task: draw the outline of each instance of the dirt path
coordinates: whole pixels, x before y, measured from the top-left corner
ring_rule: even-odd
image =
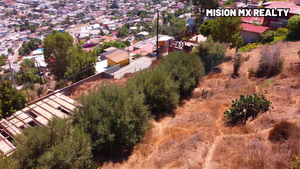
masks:
[[[269,132],[272,128],[267,128],[269,129],[266,129],[259,131],[255,133],[243,134],[222,134],[216,137],[212,145],[209,150],[207,155],[205,159],[204,166],[203,168],[206,169],[210,169],[214,168],[213,163],[213,158],[214,152],[217,146],[221,141],[222,139],[226,140],[230,138],[230,137],[241,138],[247,136],[253,136],[257,134],[264,134]]]

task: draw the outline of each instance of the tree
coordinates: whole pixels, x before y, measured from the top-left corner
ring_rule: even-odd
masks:
[[[135,83],[145,95],[145,102],[149,107],[149,109],[153,115],[159,116],[168,113],[172,112],[177,106],[179,99],[179,93],[178,86],[174,81],[171,76],[167,71],[156,69],[158,70],[152,71],[154,70],[144,70],[136,74],[134,78],[132,83]]]
[[[81,45],[79,44],[76,45],[78,46],[70,47],[68,52],[69,56],[67,62],[69,63],[67,67],[67,71],[64,76],[66,78],[72,77],[73,82],[79,81],[90,76],[95,74],[96,71],[94,66],[95,66],[97,59],[97,54],[96,50],[84,52]]]
[[[121,27],[123,28],[118,29],[118,32],[117,37],[119,38],[123,38],[128,36],[129,34],[129,29],[125,26]]]
[[[12,54],[13,53],[13,49],[12,48],[8,48],[8,52]]]
[[[177,36],[178,36],[182,35],[185,30],[186,26],[186,21],[183,19],[179,19],[174,17],[170,20],[170,24],[172,31],[172,33]]]
[[[62,33],[58,31],[53,31],[52,34],[48,34],[44,39],[43,44],[45,60],[47,62],[48,66],[53,74],[59,79],[62,79],[67,70],[68,63],[67,60],[68,53],[68,49],[73,46],[73,38],[69,33],[65,32]]]
[[[99,50],[98,49],[98,53],[103,53],[104,51],[104,49],[111,47],[115,47],[121,49],[125,49],[126,47],[126,45],[124,43],[116,41],[112,42],[107,42],[103,43],[103,44]]]
[[[198,56],[192,53],[188,54],[187,54],[183,52],[174,52],[164,57],[158,65],[156,69],[160,69],[165,70],[165,71],[170,73],[173,79],[178,85],[180,90],[180,94],[182,95],[186,95],[191,94],[194,89],[196,88],[199,83],[199,81],[204,75],[204,68],[203,64]]]
[[[110,7],[111,9],[115,9],[119,8],[117,4],[116,5],[116,1],[114,1]]]
[[[214,20],[207,20],[202,23],[204,24],[201,24],[199,31],[199,33],[206,37],[211,34],[211,28],[213,21]]]
[[[76,108],[78,108],[74,113],[74,123],[80,125],[86,132],[90,134],[93,144],[94,150],[99,152],[99,151],[111,153],[121,153],[131,148],[143,138],[144,134],[150,126],[149,122],[152,118],[150,112],[148,112],[147,108],[144,104],[144,95],[138,91],[135,85],[127,85],[126,88],[122,86],[118,86],[114,84],[106,84],[104,83],[102,87],[98,87],[98,89],[91,90],[87,96],[82,96],[78,99],[81,105]]]
[[[123,43],[127,46],[130,46],[131,44],[132,43],[128,40],[121,42]]]
[[[25,107],[26,99],[25,100],[25,95],[20,91],[18,91],[12,87],[12,83],[8,81],[6,82],[4,82],[0,83],[0,118],[1,118],[9,116],[16,111],[21,109]]]
[[[219,0],[184,0],[186,1],[182,0],[180,1],[182,1],[189,4],[192,3],[194,5],[196,12],[195,10],[196,15],[199,15],[200,16],[199,20],[200,20],[200,25],[203,21],[205,16],[204,11],[204,9],[209,8],[214,8],[218,7],[218,4]],[[200,12],[200,15],[199,14]]]
[[[0,56],[0,66],[2,66],[6,65],[6,61],[8,58],[9,57],[3,54]]]
[[[12,169],[16,169],[20,168],[17,163],[13,158],[4,156],[1,152],[0,154],[0,167],[3,168]]]
[[[35,61],[30,59],[24,59],[22,63],[21,62],[20,66],[26,69],[27,68],[34,68],[35,66]]]
[[[300,16],[294,15],[296,16],[291,17],[288,21],[288,23],[287,27],[289,31],[288,38],[291,39],[300,39]]]
[[[73,127],[69,120],[70,119],[60,119],[55,117],[50,120],[47,126],[40,127],[38,126],[24,129],[22,133],[15,138],[15,143],[18,148],[16,150],[13,154],[12,158],[17,161],[18,165],[22,168],[91,168],[92,161],[91,144],[90,139],[88,134],[84,133],[84,131],[77,126]]]
[[[216,66],[222,63],[224,57],[226,53],[226,47],[224,44],[216,43],[213,41],[211,36],[209,34],[207,41],[203,42],[200,42],[193,52],[200,57],[201,61],[204,63],[206,72],[210,71],[212,67],[212,63],[213,61],[213,66]]]
[[[14,9],[13,8],[13,13],[12,11],[13,15],[17,15],[18,13],[18,11]]]
[[[242,46],[243,42],[243,40],[239,33],[239,32],[241,29],[241,17],[217,17],[213,22],[211,28],[211,33],[212,37],[215,42],[225,43],[227,47],[233,48]]]

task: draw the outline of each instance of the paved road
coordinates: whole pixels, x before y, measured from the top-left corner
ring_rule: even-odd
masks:
[[[140,58],[139,58],[133,61],[128,65],[113,73],[114,77],[114,78],[119,79],[123,77],[125,75],[123,74],[130,73],[134,73],[142,70],[147,68],[151,66],[152,62],[153,59],[148,57],[142,57]]]

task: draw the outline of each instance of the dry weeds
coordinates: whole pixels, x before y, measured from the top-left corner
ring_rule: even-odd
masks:
[[[167,117],[153,123],[152,129],[148,131],[143,141],[134,147],[134,149],[128,160],[118,163],[106,162],[101,168],[146,168],[205,168],[209,169],[226,168],[241,169],[239,168],[253,169],[264,168],[268,169],[287,168],[292,159],[293,154],[300,155],[300,147],[299,140],[295,138],[291,138],[280,144],[270,142],[268,139],[269,132],[275,124],[283,120],[295,123],[300,123],[300,72],[300,61],[297,52],[299,50],[300,42],[288,42],[283,45],[282,53],[285,57],[284,68],[283,72],[277,76],[272,78],[271,82],[266,79],[247,78],[246,74],[250,67],[257,68],[258,63],[262,46],[247,53],[243,53],[243,57],[249,56],[249,59],[244,62],[240,70],[240,78],[233,79],[229,76],[233,73],[233,62],[228,61],[220,65],[221,73],[212,73],[206,76],[201,83],[195,90],[192,97],[188,100],[183,101],[181,105],[176,109],[174,117]],[[242,94],[252,94],[254,93],[264,94],[267,99],[271,100],[274,109],[266,113],[259,115],[254,121],[248,121],[245,125],[233,127],[227,127],[224,123],[223,119],[225,110],[231,107],[231,99],[237,99]],[[204,89],[209,93],[207,97],[203,97],[202,90]],[[229,51],[230,56],[233,51]],[[122,84],[124,82],[115,82]]]

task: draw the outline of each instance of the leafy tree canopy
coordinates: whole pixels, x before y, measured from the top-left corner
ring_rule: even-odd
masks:
[[[200,57],[205,66],[205,70],[206,72],[210,71],[212,66],[212,61],[214,65],[215,66],[221,64],[226,53],[226,46],[223,44],[218,43],[220,42],[215,43],[212,39],[212,38],[209,34],[207,41],[203,42],[200,42],[193,52]]]
[[[10,158],[13,158],[17,163],[20,168],[62,168],[92,168],[92,161],[91,144],[90,140],[89,135],[85,134],[83,130],[77,127],[73,127],[68,119],[60,119],[55,117],[50,121],[49,121],[48,125],[43,127],[37,126],[24,129],[22,133],[15,138],[15,143],[18,148],[16,150]]]
[[[127,85],[126,87],[118,86],[114,84],[105,84],[97,90],[93,89],[87,96],[83,96],[79,98],[81,104],[75,112],[74,115],[74,122],[84,128],[86,132],[90,134],[93,144],[94,149],[97,151],[103,151],[111,153],[121,153],[133,147],[136,143],[140,141],[146,131],[150,126],[149,120],[153,119],[148,111],[144,103],[144,95],[138,91],[135,85]]]
[[[173,52],[163,58],[156,69],[162,69],[170,73],[175,82],[177,82],[179,86],[181,96],[182,95],[184,95],[191,94],[194,89],[199,84],[199,80],[204,76],[204,68],[203,64],[198,56],[192,53],[188,54],[187,54],[183,52]]]
[[[48,66],[53,74],[59,79],[63,78],[64,75],[67,70],[68,62],[67,63],[68,53],[68,49],[73,46],[73,38],[69,33],[65,32],[62,33],[58,31],[54,31],[50,34],[46,34],[48,35],[44,38],[43,44],[45,61],[47,62]]]
[[[151,111],[153,115],[159,115],[157,116],[163,115],[163,114],[172,112],[177,106],[179,99],[179,94],[178,85],[174,81],[171,76],[167,71],[159,69],[158,69],[154,71],[150,70],[144,70],[136,74],[135,75],[134,79],[130,80],[137,85],[144,94],[145,96],[146,105],[150,106],[149,107],[150,112]]]
[[[220,17],[215,19],[214,19],[212,24],[211,27],[211,33],[212,37],[215,42],[225,43],[228,47],[232,48],[239,47],[243,45],[243,40],[239,33],[239,32],[241,29],[241,17]]]
[[[0,83],[0,118],[2,118],[10,115],[16,111],[21,109],[25,107],[26,100],[25,96],[21,91],[17,91],[17,90],[13,88],[12,83],[8,81],[7,82],[3,81],[5,82]]]
[[[289,31],[288,37],[290,38],[288,39],[300,39],[300,16],[294,15],[296,16],[291,17],[288,21],[288,23],[287,27]]]

